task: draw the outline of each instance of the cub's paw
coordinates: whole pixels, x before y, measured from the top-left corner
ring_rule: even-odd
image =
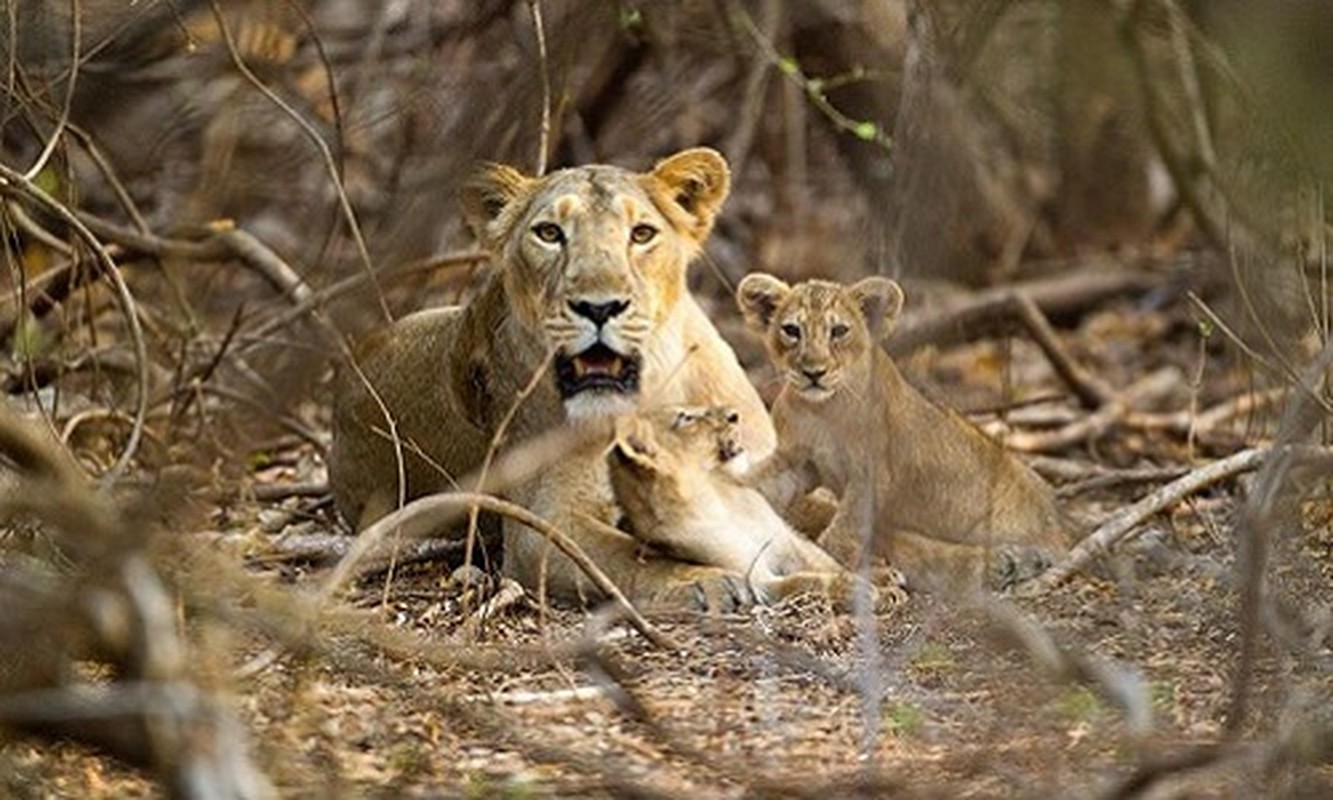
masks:
[[[891,566],[880,566],[871,570],[871,580],[879,589],[879,603],[877,607],[882,610],[897,607],[906,603],[909,598],[908,585],[907,579],[902,572]]]
[[[1014,545],[1004,545],[995,548],[990,554],[986,578],[987,586],[994,591],[1003,591],[1015,588],[1037,577],[1047,570],[1058,558],[1060,554],[1047,548],[1039,548]]]

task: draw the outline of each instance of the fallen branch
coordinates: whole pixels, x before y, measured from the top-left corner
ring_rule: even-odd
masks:
[[[1058,377],[1070,388],[1084,408],[1091,410],[1101,408],[1114,400],[1114,392],[1109,385],[1092,375],[1074,360],[1060,342],[1048,318],[1026,292],[1015,291],[1010,298],[1014,312],[1033,340],[1046,356]]]
[[[1009,448],[1026,452],[1046,452],[1057,451],[1081,443],[1100,438],[1123,420],[1133,407],[1162,398],[1179,386],[1182,380],[1179,370],[1172,365],[1158,370],[1141,379],[1094,412],[1058,429],[1034,433],[1016,432],[1004,437],[1004,443]]]
[[[196,241],[160,237],[150,233],[142,233],[118,226],[88,213],[78,212],[78,218],[98,236],[121,247],[126,254],[178,259],[195,262],[215,262],[234,258],[262,278],[294,303],[300,303],[310,298],[312,291],[299,274],[269,247],[256,237],[226,221],[212,223],[205,238]]]
[[[1127,426],[1148,430],[1160,430],[1180,435],[1187,435],[1192,431],[1197,436],[1206,435],[1240,416],[1253,414],[1282,402],[1291,394],[1285,386],[1262,391],[1249,391],[1197,413],[1186,410],[1164,413],[1131,413],[1124,419]]]
[[[1017,292],[1027,297],[1048,318],[1057,319],[1069,317],[1116,297],[1144,292],[1161,285],[1163,275],[1133,270],[1111,271],[1100,269],[1073,272],[1052,278],[981,292],[951,310],[920,315],[907,315],[884,346],[891,356],[902,357],[928,345],[944,347],[961,344],[1012,329],[1016,321],[1012,296]]]
[[[1259,467],[1271,451],[1267,449],[1251,448],[1194,470],[1181,478],[1154,491],[1140,500],[1113,515],[1072,549],[1067,557],[1036,579],[1028,589],[1027,594],[1042,594],[1056,587],[1092,560],[1096,555],[1107,552],[1109,548],[1119,542],[1144,521],[1174,505],[1190,495],[1222,481]]]

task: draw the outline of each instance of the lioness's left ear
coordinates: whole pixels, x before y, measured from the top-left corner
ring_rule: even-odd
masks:
[[[667,199],[684,212],[689,221],[687,232],[698,242],[702,242],[710,232],[717,214],[729,193],[730,183],[729,167],[721,154],[709,148],[693,148],[679,152],[657,163],[650,174],[666,192]]]
[[[887,336],[900,312],[904,302],[904,294],[898,282],[879,276],[871,276],[860,281],[849,288],[849,292],[861,311],[872,338],[879,339]]]
[[[527,195],[533,180],[512,167],[500,164],[488,164],[470,177],[463,185],[461,192],[461,201],[465,217],[469,226],[485,248],[490,249],[504,237],[505,212]]]

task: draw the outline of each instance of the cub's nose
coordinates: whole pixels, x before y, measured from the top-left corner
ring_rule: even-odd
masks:
[[[609,320],[621,314],[629,308],[629,302],[624,300],[613,300],[606,302],[596,303],[585,301],[569,301],[569,307],[574,313],[588,319],[600,328]]]
[[[812,384],[818,384],[823,377],[827,374],[828,370],[826,369],[803,369],[802,372]]]

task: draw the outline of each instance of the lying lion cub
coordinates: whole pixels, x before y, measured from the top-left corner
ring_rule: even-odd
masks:
[[[758,492],[734,477],[744,457],[739,434],[739,414],[726,406],[652,409],[618,419],[615,438],[607,458],[612,487],[631,535],[677,559],[720,567],[746,575],[762,600],[772,602],[806,590],[826,595],[842,608],[849,608],[857,578],[817,545],[793,530]],[[896,579],[880,594],[867,586],[870,598],[881,595],[880,605],[896,605],[906,597]]]
[[[764,334],[767,350],[784,383],[772,411],[780,442],[777,454],[754,470],[749,480],[780,510],[821,484],[839,496],[839,509],[820,540],[826,550],[850,567],[867,555],[887,556],[914,584],[978,580],[989,565],[991,583],[1006,584],[1040,569],[1067,544],[1067,528],[1046,484],[1000,445],[952,411],[933,404],[911,387],[879,344],[902,307],[903,293],[896,281],[870,277],[848,287],[817,279],[792,287],[770,274],[752,273],[740,283],[736,297],[749,326]]]

